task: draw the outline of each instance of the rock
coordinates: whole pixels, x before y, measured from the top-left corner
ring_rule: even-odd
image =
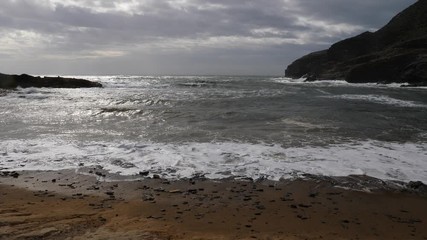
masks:
[[[100,177],[106,177],[106,174],[104,174],[101,172],[97,172],[99,171],[95,172],[95,176],[96,175]]]
[[[165,189],[160,187],[161,188],[154,188],[153,190],[156,192],[165,192]]]
[[[11,174],[10,172],[10,176],[14,178],[18,178],[20,174],[16,172],[12,172]]]
[[[198,190],[196,189],[189,189],[187,192],[191,194],[197,194],[198,192]]]
[[[173,189],[175,190],[170,190],[169,193],[181,193],[183,192],[179,189]]]
[[[256,208],[259,210],[264,210],[267,208],[263,205],[256,205]]]
[[[313,193],[311,193],[310,192],[309,197],[314,198],[315,198],[320,194],[317,192]]]
[[[281,197],[280,200],[283,201],[294,201],[294,199],[292,198],[285,197]]]
[[[398,54],[390,56],[381,57],[372,61],[355,66],[347,73],[346,80],[352,83],[364,83],[368,82],[387,83],[401,83],[406,82],[413,83],[417,83],[422,80],[422,76],[414,77],[416,74],[412,74],[415,69],[410,65],[414,65],[417,58],[417,53],[411,52],[406,53]],[[424,81],[427,80],[427,75],[425,75]]]
[[[141,171],[140,170],[139,175],[144,176],[148,176],[149,175],[149,171]]]
[[[149,194],[144,194],[146,195],[142,195],[144,196],[142,197],[144,201],[154,201],[155,199],[153,195]]]
[[[306,77],[306,81],[310,81],[332,79],[343,79],[352,83],[366,83],[370,82],[379,83],[408,83],[412,86],[427,86],[427,13],[427,1],[420,0],[393,18],[386,26],[375,32],[365,32],[357,36],[343,40],[332,45],[329,49],[312,53],[305,56],[295,61],[286,68],[285,77],[298,78]]]
[[[171,184],[170,181],[165,179],[165,181],[164,179],[161,183],[165,185],[170,185]]]
[[[305,78],[310,77],[310,80],[318,78],[314,76],[321,74],[328,60],[327,55],[327,49],[322,51],[314,52],[302,57],[302,58],[298,59],[288,66],[285,72],[286,77],[299,78]]]
[[[243,199],[243,201],[248,201],[252,200],[252,197],[248,196],[245,196]]]
[[[35,87],[39,88],[43,87],[50,88],[83,88],[102,87],[102,84],[82,79],[78,79],[57,77],[36,77],[25,74],[19,75],[9,75],[0,73],[0,88],[7,89],[11,89],[19,87],[26,88],[31,87]]]
[[[124,160],[119,159],[115,159],[111,161],[111,164],[118,166],[122,168],[129,169],[127,168],[132,168],[136,167],[133,163],[122,161]]]
[[[427,186],[423,183],[420,181],[410,181],[407,185],[408,188],[417,190],[419,189],[426,188]]]
[[[6,171],[2,172],[0,172],[0,176],[5,177],[10,177],[17,178],[19,177],[19,173],[18,173],[14,171],[12,172]]]

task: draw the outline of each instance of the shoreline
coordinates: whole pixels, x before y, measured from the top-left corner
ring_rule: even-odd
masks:
[[[324,178],[312,178],[277,181],[240,179],[211,180],[199,178],[172,181],[159,178],[149,178],[130,181],[106,181],[102,176],[77,174],[75,170],[62,171],[41,171],[9,173],[0,177],[1,198],[0,203],[0,239],[29,239],[33,238],[54,239],[106,239],[316,239],[427,239],[427,229],[423,227],[427,220],[427,196],[424,185],[413,186],[414,190],[387,186],[381,188],[382,181],[377,181],[377,188],[374,180],[357,177],[349,177],[347,183],[356,186],[363,181],[373,186],[368,193],[365,188],[351,190],[345,186],[346,181],[341,178],[334,181]]]

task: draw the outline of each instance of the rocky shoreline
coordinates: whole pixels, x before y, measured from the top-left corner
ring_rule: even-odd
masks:
[[[393,18],[386,26],[375,32],[365,32],[359,35],[339,42],[332,45],[329,49],[312,53],[305,56],[295,61],[286,68],[285,77],[296,78],[300,78],[304,77],[309,81],[338,79],[353,83],[380,83],[384,84],[393,83],[409,83],[410,86],[427,86],[427,14],[427,1],[420,0]]]
[[[26,88],[30,87],[43,88],[41,87],[48,88],[83,88],[102,87],[102,84],[83,79],[79,79],[58,77],[36,77],[25,74],[19,75],[9,75],[0,73],[0,89],[14,89],[18,87]],[[1,91],[0,94],[1,97]]]
[[[257,181],[249,179],[240,179],[210,180],[202,178],[185,179],[174,181],[153,177],[145,177],[131,181],[115,180],[95,167],[90,174],[71,170],[55,171],[11,172],[0,176],[0,187],[2,195],[0,199],[0,239],[29,239],[33,238],[54,239],[113,239],[368,239],[427,239],[427,229],[422,226],[427,220],[427,198],[424,191],[414,190],[407,191],[385,187],[355,190],[334,184],[345,182],[342,178],[334,180],[307,176],[307,179],[284,180],[277,182],[261,179]],[[346,182],[374,182],[372,179],[349,180],[355,177],[349,177]],[[368,186],[382,186],[375,183]]]

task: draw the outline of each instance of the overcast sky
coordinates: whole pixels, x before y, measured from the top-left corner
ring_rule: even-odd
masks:
[[[0,0],[0,72],[8,73],[55,74],[139,74],[145,75],[158,74],[229,74],[252,75],[281,75],[288,64],[297,58],[312,51],[325,49],[334,42],[368,30],[373,31],[383,26],[396,14],[415,2],[415,0],[222,0]]]

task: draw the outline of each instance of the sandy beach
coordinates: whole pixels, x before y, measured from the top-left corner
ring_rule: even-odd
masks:
[[[427,239],[427,229],[424,225],[427,221],[427,198],[423,186],[413,185],[411,189],[404,189],[374,179],[359,177],[351,177],[332,180],[309,178],[305,180],[253,181],[249,179],[213,181],[201,178],[173,181],[157,178],[144,178],[124,181],[117,178],[113,181],[101,172],[90,170],[78,173],[74,170],[40,172],[3,172],[0,181],[0,239]],[[350,186],[355,190],[345,190]]]

